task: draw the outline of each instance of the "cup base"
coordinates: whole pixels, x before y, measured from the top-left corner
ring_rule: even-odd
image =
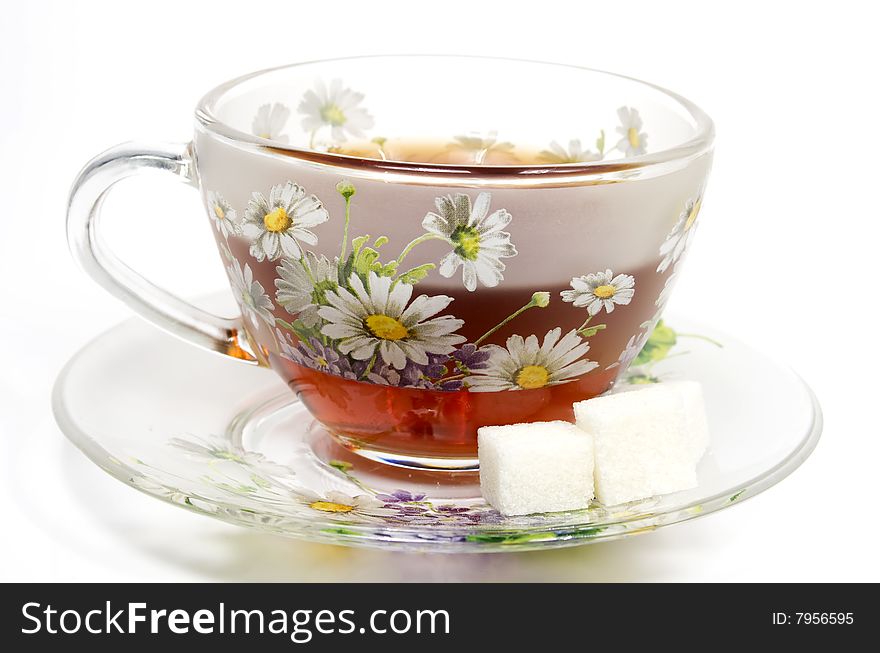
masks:
[[[260,403],[236,415],[227,426],[226,435],[234,442],[247,443],[249,448],[258,450],[261,442],[278,438],[278,433],[286,433],[288,439],[294,439],[307,443],[311,454],[332,466],[334,462],[345,457],[344,453],[354,454],[360,458],[391,467],[424,472],[477,472],[479,468],[478,458],[474,457],[457,458],[411,455],[366,447],[363,442],[332,431],[313,418],[302,419],[307,416],[301,404],[288,394],[283,394]]]
[[[373,449],[364,446],[360,441],[349,438],[342,434],[334,434],[328,433],[333,439],[349,451],[369,460],[407,469],[430,471],[457,472],[474,472],[479,470],[479,462],[477,458],[457,458],[418,456]]]

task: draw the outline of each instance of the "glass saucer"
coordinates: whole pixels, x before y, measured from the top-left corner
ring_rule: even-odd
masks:
[[[812,392],[793,372],[719,331],[682,318],[671,317],[658,338],[651,340],[626,379],[630,384],[689,378],[703,383],[711,434],[711,446],[698,467],[699,486],[692,490],[613,507],[594,505],[587,510],[506,518],[481,500],[477,473],[408,470],[365,459],[337,445],[271,371],[245,366],[185,344],[133,318],[95,338],[68,363],[56,382],[53,399],[55,417],[65,435],[105,472],[141,491],[191,511],[247,527],[314,541],[389,549],[453,552],[493,552],[577,545],[634,535],[708,514],[755,496],[793,472],[814,449],[821,431],[821,411]],[[225,302],[220,295],[205,302],[213,308]]]

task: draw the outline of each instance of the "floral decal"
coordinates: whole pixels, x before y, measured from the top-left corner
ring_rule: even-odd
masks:
[[[657,268],[657,272],[665,272],[670,266],[680,260],[691,241],[696,230],[697,220],[702,203],[702,190],[695,199],[688,200],[683,211],[677,221],[661,246],[659,251],[662,259]]]
[[[640,155],[646,153],[647,139],[647,134],[642,131],[643,125],[642,120],[637,110],[631,107],[620,107],[617,112],[620,124],[615,130],[622,136],[615,147],[622,152],[628,157]]]
[[[422,226],[430,234],[443,239],[453,246],[453,250],[441,260],[439,271],[442,277],[451,278],[459,266],[463,267],[463,282],[468,291],[476,291],[478,281],[488,287],[497,286],[503,279],[504,263],[499,259],[513,257],[518,253],[510,241],[510,234],[502,230],[512,219],[510,214],[502,208],[488,214],[491,195],[485,192],[478,195],[472,207],[469,195],[460,193],[450,196],[437,198],[436,203],[438,213],[430,212],[424,218]]]
[[[515,263],[518,252],[509,228],[516,218],[505,207],[494,204],[491,192],[458,192],[436,198],[421,220],[422,232],[397,251],[386,236],[350,235],[355,186],[343,178],[336,187],[344,201],[343,236],[336,254],[316,253],[321,227],[332,219],[323,201],[291,179],[270,187],[269,192],[253,191],[245,207],[235,207],[216,191],[206,193],[209,213],[217,232],[231,284],[247,321],[255,327],[265,325],[275,341],[274,351],[284,360],[345,379],[382,385],[448,391],[492,392],[537,389],[571,382],[600,367],[589,357],[590,342],[613,323],[602,317],[628,308],[636,297],[636,276],[620,270],[586,270],[570,279],[570,288],[553,294],[537,289],[527,303],[478,336],[463,333],[466,324],[456,313],[452,295],[417,293],[418,284],[432,275],[454,280],[460,273],[461,285],[467,293],[503,285],[508,265]],[[362,103],[366,97],[335,79],[328,84],[318,81],[296,107],[311,145],[335,151],[348,137],[365,138],[375,121]],[[702,189],[687,201],[658,250],[657,274],[664,276],[654,315],[631,334],[615,362],[602,364],[605,371],[638,364],[644,350],[663,333],[661,316],[694,232],[702,200]],[[617,110],[617,141],[608,145],[603,129],[593,143],[572,138],[565,145],[553,140],[537,157],[550,164],[602,161],[616,150],[626,157],[645,154],[648,140],[640,112],[624,105]],[[584,317],[578,328],[556,326],[545,333],[514,333],[495,343],[488,339],[529,310],[546,308],[551,301],[560,301]],[[495,153],[515,158],[516,146],[491,131],[457,136],[447,149],[465,153],[479,164]],[[282,103],[261,105],[253,121],[252,132],[260,137],[284,141],[291,110]],[[410,254],[429,241],[440,241],[449,248],[432,261],[408,266]],[[243,238],[253,260],[248,264],[234,258],[229,242]],[[386,138],[374,138],[371,143],[384,152]],[[314,144],[320,134],[332,141]],[[271,269],[253,264],[271,262]]]
[[[267,258],[273,261],[283,255],[299,259],[302,255],[299,240],[311,245],[316,245],[318,241],[316,235],[309,229],[329,220],[329,214],[315,195],[306,195],[303,188],[289,180],[285,185],[277,185],[272,188],[267,199],[261,192],[254,192],[247,208],[241,229],[241,233],[253,241],[250,250],[251,254],[258,262]]]
[[[328,87],[320,79],[315,85],[314,89],[307,91],[298,107],[298,113],[304,116],[301,122],[303,129],[311,134],[310,145],[314,145],[314,139],[318,131],[325,127],[329,128],[333,140],[339,142],[345,141],[347,136],[362,137],[366,131],[373,127],[374,119],[365,109],[359,106],[365,95],[343,87],[341,79],[333,79]]]
[[[237,260],[233,260],[231,265],[226,268],[227,274],[234,294],[242,310],[244,317],[249,320],[254,327],[258,326],[261,321],[270,326],[274,324],[275,319],[272,312],[274,308],[272,301],[266,293],[261,283],[255,280],[250,266],[246,263],[243,269]]]
[[[598,364],[583,358],[589,350],[589,345],[573,329],[560,339],[561,329],[557,327],[546,334],[541,345],[534,334],[524,339],[518,335],[511,336],[507,341],[505,348],[489,344],[490,355],[485,368],[474,370],[474,375],[469,379],[472,390],[485,392],[507,390],[535,389],[567,382],[596,368]]]
[[[254,191],[240,223],[234,222],[235,210],[216,193],[209,193],[210,207],[219,207],[212,217],[229,221],[218,233],[249,240],[249,254],[258,262],[273,261],[275,293],[272,297],[249,265],[233,258],[225,237],[221,243],[231,284],[246,319],[255,327],[265,323],[274,337],[276,353],[295,364],[343,378],[382,385],[449,391],[467,390],[477,392],[537,389],[571,382],[599,366],[587,357],[590,339],[607,325],[589,325],[594,316],[629,304],[636,292],[633,276],[603,271],[571,279],[572,289],[561,293],[563,301],[588,314],[580,328],[565,332],[558,326],[543,334],[509,335],[504,346],[485,341],[528,310],[546,308],[553,299],[548,291],[535,291],[529,301],[471,342],[461,332],[465,322],[451,312],[453,297],[416,293],[418,283],[433,273],[451,279],[461,267],[464,290],[474,293],[479,285],[494,287],[504,282],[505,259],[518,255],[506,228],[514,218],[505,208],[491,209],[491,194],[485,191],[473,196],[463,193],[435,198],[436,211],[428,211],[422,221],[424,232],[406,244],[395,258],[385,258],[390,239],[365,235],[349,238],[352,202],[357,189],[345,179],[336,186],[345,203],[342,241],[338,256],[331,257],[302,249],[319,241],[313,229],[331,218],[320,199],[292,180],[272,187],[268,196]],[[404,263],[413,250],[431,240],[440,240],[452,248],[437,261],[408,267]]]
[[[265,104],[259,107],[255,116],[252,122],[251,129],[252,133],[260,138],[285,143],[289,142],[289,136],[285,135],[283,131],[289,119],[291,112],[289,108],[283,104],[279,103],[273,104]]]
[[[210,216],[214,225],[220,234],[225,238],[232,234],[238,233],[237,215],[235,211],[231,206],[219,193],[213,192],[207,192],[207,203]]]

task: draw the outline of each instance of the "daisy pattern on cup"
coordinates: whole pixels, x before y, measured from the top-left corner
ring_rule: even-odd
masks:
[[[281,103],[275,103],[273,104],[265,104],[259,107],[252,123],[251,129],[252,133],[260,138],[285,143],[289,142],[289,137],[282,133],[291,114],[290,109],[285,105]]]
[[[429,212],[423,220],[422,225],[427,232],[448,242],[454,249],[440,261],[439,273],[446,278],[452,277],[458,267],[463,266],[463,283],[468,291],[476,290],[478,281],[488,287],[497,286],[503,279],[503,272],[506,266],[500,259],[516,256],[517,251],[510,241],[510,234],[502,230],[511,222],[511,214],[504,209],[498,209],[489,214],[491,194],[485,192],[478,195],[472,206],[469,195],[460,193],[436,198],[437,213]]]
[[[681,258],[692,240],[697,225],[696,221],[700,211],[702,202],[702,192],[693,199],[688,200],[683,211],[665,240],[661,245],[659,251],[662,258],[657,268],[657,272],[664,272]]]
[[[288,180],[284,185],[273,186],[267,199],[261,192],[254,192],[249,202],[241,228],[241,233],[251,240],[250,253],[258,262],[267,259],[274,260],[284,255],[298,260],[303,255],[299,243],[301,241],[314,246],[318,241],[317,236],[309,229],[325,222],[329,219],[329,214],[319,199],[314,195],[307,195],[305,190],[298,184]]]
[[[448,315],[433,317],[451,303],[452,298],[444,295],[434,296],[420,295],[410,302],[414,286],[404,283],[394,283],[391,278],[380,276],[370,271],[366,286],[357,274],[352,274],[349,281],[350,290],[342,287],[326,293],[328,305],[320,308],[317,314],[327,322],[320,331],[327,337],[339,340],[338,347],[340,352],[357,360],[369,360],[375,362],[379,357],[386,364],[398,370],[405,369],[408,360],[424,366],[429,363],[428,354],[449,354],[466,339],[455,332],[463,326],[463,321]]]
[[[330,128],[332,140],[343,143],[348,135],[358,138],[363,137],[366,131],[373,127],[375,121],[365,108],[358,106],[365,99],[363,94],[344,88],[340,79],[333,79],[328,88],[322,80],[317,81],[313,89],[306,92],[297,110],[304,117],[301,122],[303,129],[314,137],[315,132],[326,126]]]
[[[299,320],[307,327],[313,327],[321,323],[318,313],[319,306],[326,305],[326,292],[338,290],[339,267],[338,260],[329,261],[324,255],[319,256],[310,251],[301,259],[284,259],[276,269],[279,276],[275,281],[277,302],[290,314],[297,315]]]
[[[274,326],[275,320],[273,313],[274,305],[260,282],[254,279],[252,270],[247,263],[243,269],[237,260],[233,260],[231,265],[226,268],[227,274],[235,297],[245,317],[257,328],[260,320],[270,327]]]
[[[633,276],[625,274],[612,275],[612,270],[607,270],[571,279],[572,290],[561,291],[561,298],[579,308],[587,308],[589,316],[595,316],[604,308],[607,313],[611,313],[616,305],[626,305],[630,303],[634,295],[635,280]]]
[[[238,234],[237,216],[236,212],[228,202],[219,193],[212,191],[208,191],[206,196],[209,213],[214,225],[224,238],[228,238],[230,234]]]
[[[509,336],[505,347],[490,345],[483,347],[491,353],[486,368],[476,370],[466,379],[471,391],[488,392],[511,390],[536,389],[569,382],[598,367],[598,363],[584,358],[590,347],[588,342],[583,340],[574,329],[561,337],[561,328],[557,327],[546,334],[543,343],[539,343],[537,336],[531,335],[526,338],[518,335]]]
[[[497,131],[493,130],[488,132],[485,136],[478,134],[462,135],[456,136],[454,142],[449,145],[450,148],[473,154],[474,163],[478,164],[482,164],[490,153],[512,153],[516,147],[513,143],[504,141],[498,141],[498,135]]]
[[[630,364],[639,354],[650,336],[652,328],[640,332],[629,339],[626,346],[619,356],[618,360],[604,369],[609,370],[617,367],[628,368]]]
[[[642,131],[643,125],[642,120],[637,109],[630,107],[620,107],[617,112],[620,123],[616,130],[622,136],[615,147],[627,156],[643,155],[646,151],[647,139],[647,134]]]
[[[583,149],[580,139],[571,139],[567,149],[554,140],[549,145],[549,150],[543,150],[539,153],[539,157],[545,162],[563,164],[567,163],[588,162],[602,160],[602,154],[587,149]]]

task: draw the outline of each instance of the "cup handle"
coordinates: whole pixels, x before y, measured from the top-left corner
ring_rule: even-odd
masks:
[[[244,334],[241,318],[228,319],[206,312],[158,287],[137,273],[112,253],[103,242],[99,229],[103,199],[116,182],[136,174],[167,173],[197,189],[190,144],[158,144],[124,143],[105,151],[89,162],[76,178],[69,198],[67,214],[67,237],[73,256],[95,281],[141,316],[160,328],[191,343],[250,364],[260,364],[254,349]]]

